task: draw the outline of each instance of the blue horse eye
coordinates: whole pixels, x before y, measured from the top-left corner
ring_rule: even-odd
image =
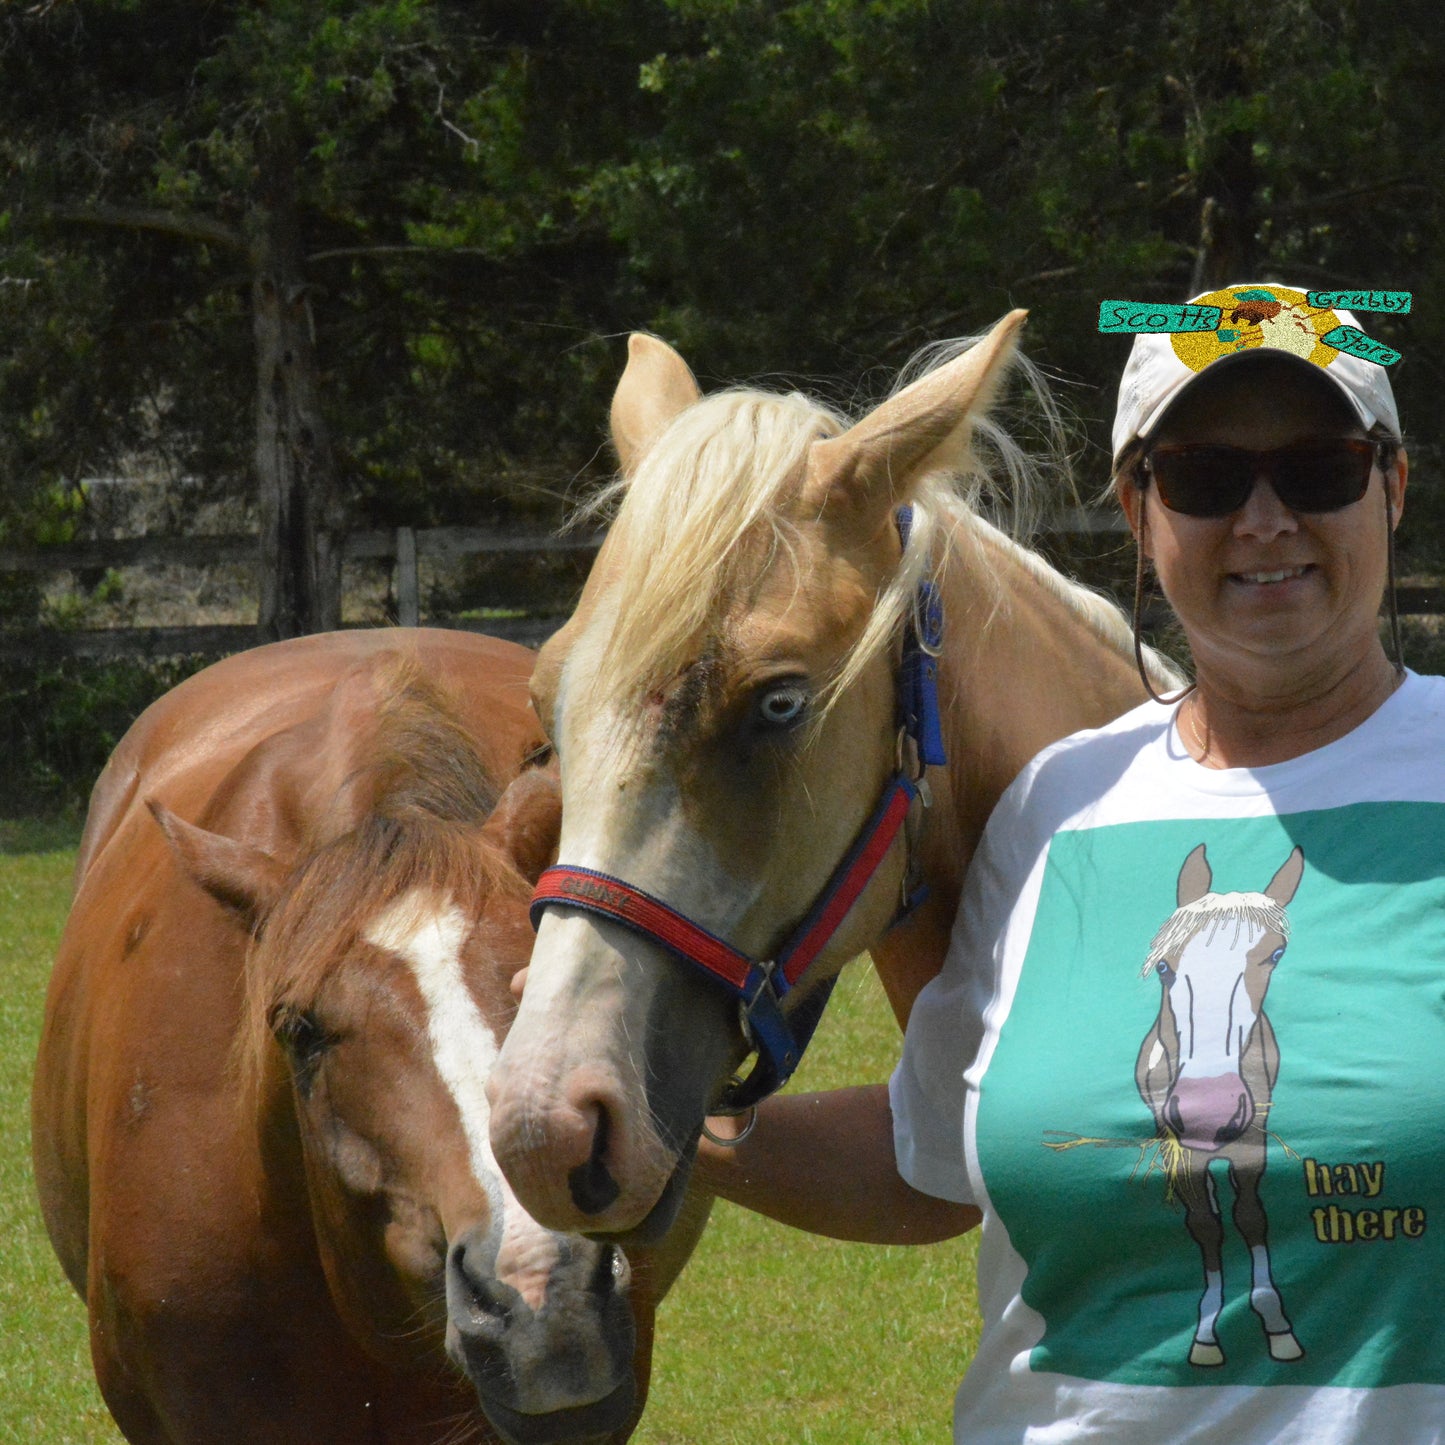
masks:
[[[1156,964],[1156,971],[1163,982],[1167,984],[1172,982],[1175,975],[1175,971],[1172,965],[1166,960],[1162,960]]]
[[[1277,964],[1283,956],[1286,949],[1282,946],[1273,951],[1269,959],[1270,964]]]
[[[795,684],[776,688],[763,693],[758,702],[758,716],[765,725],[775,728],[787,728],[799,722],[806,711],[809,699],[808,690]]]

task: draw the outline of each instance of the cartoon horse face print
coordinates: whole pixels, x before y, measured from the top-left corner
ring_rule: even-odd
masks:
[[[1210,1163],[1225,1159],[1235,1198],[1234,1219],[1252,1255],[1251,1305],[1262,1321],[1271,1357],[1285,1362],[1303,1356],[1271,1275],[1265,1213],[1258,1189],[1266,1168],[1268,1111],[1280,1064],[1280,1049],[1264,1009],[1266,993],[1290,937],[1286,908],[1298,888],[1304,865],[1302,850],[1296,846],[1261,893],[1214,893],[1204,844],[1190,852],[1179,873],[1176,910],[1156,935],[1142,973],[1161,980],[1160,1013],[1141,1044],[1135,1071],[1137,1088],[1153,1115],[1169,1182],[1185,1206],[1187,1229],[1201,1251],[1205,1276],[1198,1323],[1188,1359],[1198,1367],[1224,1364],[1216,1327],[1224,1302],[1222,1261],[1223,1223]]]

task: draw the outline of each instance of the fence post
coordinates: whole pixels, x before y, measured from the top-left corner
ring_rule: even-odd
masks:
[[[419,592],[416,539],[415,530],[409,527],[398,527],[396,537],[396,595],[398,624],[407,627],[415,627],[420,625]]]

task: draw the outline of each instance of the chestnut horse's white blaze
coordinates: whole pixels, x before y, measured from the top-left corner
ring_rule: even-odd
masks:
[[[1224,1363],[1216,1329],[1225,1298],[1222,1265],[1223,1218],[1211,1162],[1225,1160],[1235,1197],[1234,1218],[1251,1254],[1251,1305],[1261,1321],[1271,1357],[1287,1362],[1303,1356],[1273,1279],[1260,1186],[1267,1163],[1268,1115],[1280,1061],[1278,1042],[1264,1010],[1265,994],[1290,937],[1286,907],[1296,892],[1303,870],[1303,852],[1296,846],[1262,893],[1211,893],[1212,873],[1202,843],[1187,856],[1178,881],[1178,907],[1154,938],[1142,975],[1157,974],[1162,985],[1160,1013],[1140,1047],[1135,1079],[1165,1144],[1169,1183],[1185,1204],[1187,1229],[1201,1251],[1205,1279],[1189,1360],[1200,1367]]]
[[[944,954],[963,870],[996,797],[1034,751],[1066,732],[1113,717],[1142,697],[1122,617],[978,517],[957,482],[985,486],[969,437],[1010,361],[1023,313],[1014,313],[982,340],[853,424],[808,399],[741,389],[702,398],[683,360],[657,339],[635,336],[611,412],[622,500],[574,616],[541,652],[532,695],[560,757],[564,802],[559,861],[623,878],[755,959],[771,959],[810,909],[902,762],[895,669],[920,579],[935,579],[947,621],[939,674],[949,766],[928,770],[935,806],[895,842],[789,1002],[870,946],[900,1021]],[[707,1109],[747,1052],[734,1000],[701,972],[618,924],[553,905],[541,920],[522,1004],[489,1085],[496,1156],[528,1210],[552,1227],[651,1236],[666,1230]],[[892,932],[910,855],[933,892],[922,911]],[[906,546],[894,521],[902,503],[915,509]]]
[[[517,1291],[535,1313],[543,1310],[549,1284],[568,1244],[540,1226],[521,1208],[496,1163],[490,1144],[486,1083],[499,1051],[494,1032],[487,1024],[465,980],[462,951],[471,925],[456,904],[420,887],[400,897],[367,926],[362,935],[368,943],[400,956],[410,967],[424,1001],[433,1062],[456,1106],[469,1147],[473,1176],[492,1202],[493,1221],[501,1220],[501,1238],[494,1267],[496,1278]],[[554,1392],[545,1397],[533,1379],[525,1382],[518,1408],[531,1414],[564,1408],[584,1401]]]

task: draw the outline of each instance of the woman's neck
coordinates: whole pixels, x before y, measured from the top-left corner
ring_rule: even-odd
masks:
[[[1393,694],[1402,677],[1378,644],[1346,669],[1325,677],[1307,678],[1266,691],[1246,691],[1201,669],[1197,687],[1182,703],[1176,718],[1181,740],[1196,761],[1211,768],[1256,767],[1287,761],[1319,748],[1348,734],[1371,716]]]

